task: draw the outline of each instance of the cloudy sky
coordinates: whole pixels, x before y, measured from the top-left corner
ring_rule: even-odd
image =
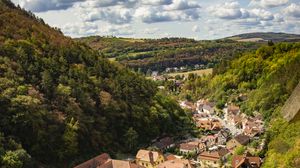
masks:
[[[67,36],[77,37],[93,35],[110,35],[126,37],[145,38],[178,37],[185,37],[199,39],[214,39],[242,33],[253,32],[277,32],[300,33],[300,0],[11,0],[15,3],[28,10],[30,10],[43,19],[52,26],[59,27]]]

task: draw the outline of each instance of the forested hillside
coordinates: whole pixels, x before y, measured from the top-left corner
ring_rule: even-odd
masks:
[[[224,62],[214,69],[214,75],[205,77],[189,78],[182,92],[195,98],[206,97],[217,102],[217,107],[222,108],[226,102],[232,102],[242,107],[242,111],[251,116],[256,110],[261,113],[267,122],[268,127],[267,134],[267,138],[270,143],[264,153],[260,154],[267,156],[263,167],[295,167],[299,166],[300,152],[299,154],[300,144],[300,119],[289,123],[283,119],[280,113],[281,108],[300,80],[300,43],[279,43],[275,45],[264,46],[260,48],[255,52],[246,53],[230,62]]]
[[[260,44],[249,42],[242,43],[231,40],[196,41],[192,39],[178,38],[148,39],[132,39],[112,37],[104,37],[94,36],[92,37],[86,37],[78,39],[77,40],[85,43],[94,49],[99,51],[103,56],[110,58],[114,58],[122,64],[127,66],[137,71],[138,70],[145,73],[150,70],[153,71],[159,71],[161,72],[166,70],[166,68],[186,66],[191,67],[198,64],[204,65],[205,68],[211,67],[223,60],[231,59],[238,53],[252,50],[257,48]]]
[[[182,132],[188,121],[187,117],[174,101],[157,93],[156,85],[150,81],[116,63],[111,63],[85,45],[73,41],[69,38],[64,37],[62,33],[50,27],[32,14],[16,7],[9,0],[0,0],[0,166],[8,168],[35,167],[68,167],[92,157],[102,152],[108,152],[112,155],[124,152],[134,152],[140,146],[147,143],[152,139],[163,134],[173,134]]]

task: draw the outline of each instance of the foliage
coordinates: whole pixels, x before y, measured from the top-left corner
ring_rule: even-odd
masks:
[[[219,64],[214,70],[214,74],[209,76],[199,77],[185,81],[185,86],[182,91],[184,93],[193,93],[192,97],[196,100],[197,98],[205,97],[216,102],[220,109],[224,103],[231,102],[241,106],[243,112],[251,116],[255,111],[260,112],[263,116],[266,122],[266,126],[270,127],[267,132],[266,138],[267,148],[262,150],[258,155],[262,157],[267,156],[263,167],[296,167],[299,163],[299,138],[299,119],[289,123],[282,119],[280,112],[281,108],[300,80],[300,43],[279,43],[272,45],[267,45],[260,48],[255,52],[245,53],[232,61]]]
[[[135,147],[148,144],[151,140],[163,134],[180,134],[188,129],[189,119],[175,101],[157,93],[156,85],[142,76],[129,70],[116,63],[112,63],[85,45],[71,40],[55,29],[51,28],[33,15],[17,7],[5,0],[0,0],[0,124],[1,140],[4,139],[5,146],[0,145],[0,162],[8,167],[26,167],[28,161],[22,157],[27,153],[31,167],[71,167],[76,164],[103,152],[109,152],[112,156],[120,152],[135,152]],[[11,142],[18,145],[11,146]]]
[[[234,155],[243,155],[247,148],[248,147],[242,146],[237,147],[234,151]]]
[[[173,67],[195,67],[193,66],[202,64],[204,68],[210,68],[222,60],[231,59],[238,53],[258,48],[259,44],[255,43],[240,43],[228,40],[202,41],[197,41],[192,39],[178,38],[148,39],[132,39],[112,37],[105,37],[93,36],[91,37],[86,37],[78,39],[77,40],[85,43],[94,49],[98,50],[103,56],[111,58],[116,58],[115,60],[137,71],[149,74],[149,71],[164,71],[168,68]]]

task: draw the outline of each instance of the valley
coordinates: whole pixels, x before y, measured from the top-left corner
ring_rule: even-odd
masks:
[[[148,38],[134,38],[127,32],[128,37],[116,36],[103,33],[106,29],[115,32],[122,27],[123,19],[128,23],[139,15],[129,16],[131,12],[120,9],[121,19],[114,15],[114,27],[101,23],[101,33],[91,30],[97,26],[92,24],[93,20],[105,16],[106,23],[112,10],[99,12],[99,16],[87,9],[85,16],[90,17],[68,29],[77,36],[67,36],[66,26],[58,28],[38,17],[46,12],[49,17],[71,13],[70,9],[74,10],[84,7],[100,7],[104,9],[117,7],[131,8],[135,10],[140,6],[147,7],[161,5],[155,16],[164,16],[164,20],[159,20],[166,30],[168,24],[193,22],[194,17],[188,16],[191,12],[188,7],[196,11],[199,7],[192,2],[183,0],[172,0],[168,2],[156,1],[129,1],[86,1],[33,1],[23,1],[19,5],[16,1],[0,0],[0,168],[199,168],[231,168],[259,168],[297,168],[300,164],[300,125],[298,107],[300,72],[300,35],[293,33],[263,32],[252,32],[210,40],[199,40],[190,37],[152,36]],[[259,17],[256,10],[243,11],[243,17]],[[193,26],[189,33],[204,33]],[[276,16],[264,17],[264,25],[268,19],[281,19]],[[147,22],[147,26],[153,26],[148,17],[144,15]],[[171,26],[170,32],[187,30],[178,30]],[[180,17],[175,14],[179,11],[183,12]],[[52,13],[55,8],[59,8],[56,14]],[[233,16],[222,19],[231,20]],[[182,19],[192,19],[183,22]],[[238,6],[232,2],[231,6]],[[40,4],[44,8],[37,8]],[[80,36],[83,32],[88,34]]]

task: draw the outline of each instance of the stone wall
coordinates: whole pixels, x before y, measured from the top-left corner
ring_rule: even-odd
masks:
[[[300,110],[300,82],[297,87],[295,89],[290,97],[286,102],[281,111],[282,114],[285,119],[289,121],[293,120],[296,117]]]

